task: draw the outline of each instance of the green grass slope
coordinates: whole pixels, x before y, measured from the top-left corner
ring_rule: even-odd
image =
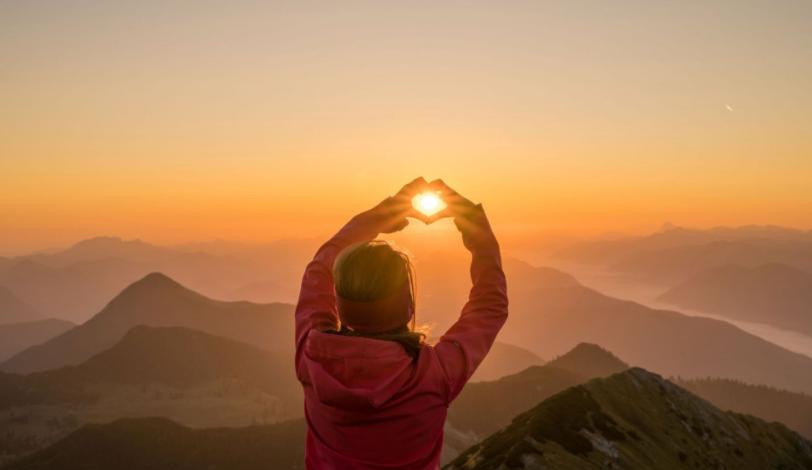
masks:
[[[768,423],[754,417],[723,411],[657,375],[638,368],[634,368],[603,379],[596,379],[557,394],[515,418],[511,425],[466,451],[444,468],[451,469],[495,469],[499,468],[556,469],[613,468],[634,469],[732,468],[741,469],[812,469],[812,443],[780,424]]]

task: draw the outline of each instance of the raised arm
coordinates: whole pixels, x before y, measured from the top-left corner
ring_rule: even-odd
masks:
[[[295,338],[298,364],[299,351],[309,331],[313,329],[326,330],[336,328],[338,324],[332,270],[335,259],[342,250],[351,245],[371,240],[381,233],[388,233],[404,229],[408,224],[407,216],[417,216],[411,205],[411,197],[417,189],[427,184],[423,178],[418,178],[405,186],[394,196],[388,198],[373,208],[355,216],[336,234],[319,248],[313,259],[306,267],[295,312]]]
[[[448,205],[447,212],[454,216],[455,224],[462,234],[463,242],[472,255],[470,273],[473,284],[467,301],[457,322],[442,336],[435,349],[447,377],[449,388],[449,402],[457,396],[489,351],[498,333],[508,317],[508,303],[506,281],[501,262],[500,249],[481,204],[475,205],[440,182],[436,183],[443,187],[443,196]]]

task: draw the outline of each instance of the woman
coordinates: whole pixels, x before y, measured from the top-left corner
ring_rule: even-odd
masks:
[[[296,310],[296,373],[304,388],[307,424],[306,461],[307,469],[438,469],[447,408],[483,360],[508,315],[505,277],[502,270],[499,247],[482,207],[460,196],[439,180],[428,183],[420,177],[372,209],[357,215],[320,248],[306,269]],[[415,332],[413,275],[408,257],[382,241],[372,241],[381,233],[391,233],[407,227],[407,216],[429,223],[440,217],[452,216],[466,248],[473,254],[470,272],[474,286],[457,322],[432,346],[423,342],[421,333]],[[448,208],[430,219],[412,209],[411,197],[426,188],[440,192]]]

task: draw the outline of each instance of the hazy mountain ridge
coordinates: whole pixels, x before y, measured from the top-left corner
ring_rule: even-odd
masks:
[[[0,325],[15,323],[27,322],[41,319],[41,314],[35,310],[32,306],[21,300],[8,289],[0,284]]]
[[[47,314],[80,321],[85,320],[89,314],[102,308],[108,300],[127,286],[148,274],[157,271],[163,272],[194,289],[213,297],[234,300],[233,293],[259,281],[278,287],[265,294],[277,301],[291,301],[295,299],[297,285],[302,268],[317,245],[313,240],[280,241],[259,245],[226,242],[193,244],[173,246],[159,246],[139,240],[126,240],[116,237],[96,237],[79,242],[66,249],[15,257],[0,265],[0,284],[6,284],[20,297]]]
[[[610,239],[594,239],[574,243],[553,254],[553,258],[589,264],[611,265],[637,253],[654,253],[686,246],[699,246],[711,244],[715,242],[732,242],[754,240],[769,240],[791,242],[812,242],[812,231],[769,225],[748,225],[736,227],[716,227],[708,229],[697,229],[680,227],[666,224],[662,230],[643,236],[628,236]]]
[[[516,417],[510,425],[462,454],[446,467],[450,469],[542,468],[579,469],[591,466],[634,469],[665,468],[732,468],[753,469],[776,468],[799,469],[812,467],[812,443],[779,424],[769,424],[754,417],[722,411],[705,401],[654,374],[637,367],[606,378],[600,378],[565,390]]]
[[[580,342],[600,344],[630,363],[671,376],[694,377],[714,376],[738,379],[750,383],[761,383],[793,391],[812,392],[812,358],[789,351],[745,332],[725,322],[699,317],[692,317],[673,311],[652,309],[636,303],[612,298],[582,286],[574,286],[563,288],[540,288],[533,291],[511,293],[511,317],[499,336],[501,340],[529,349],[544,357],[552,357]]]
[[[56,319],[44,319],[17,323],[4,324],[0,325],[0,362],[5,360],[17,353],[34,345],[40,344],[74,327],[73,323],[64,320]]]
[[[704,311],[729,317],[738,320],[764,323],[812,335],[812,273],[782,264],[768,264],[752,267],[736,265],[728,265],[704,271],[673,287],[661,295],[659,299],[679,307]]]
[[[188,327],[220,336],[228,337],[270,350],[288,350],[292,347],[289,340],[293,325],[292,305],[283,304],[255,304],[248,302],[226,302],[213,300],[187,289],[161,273],[154,273],[129,286],[109,302],[105,308],[88,321],[41,345],[30,348],[16,355],[1,365],[0,369],[10,372],[32,372],[81,363],[101,351],[114,345],[131,328],[138,325]]]
[[[672,380],[678,385],[712,403],[720,409],[753,415],[765,420],[781,422],[808,439],[812,439],[812,395],[790,392],[763,385],[753,385],[733,380],[706,378],[707,379]]]
[[[544,365],[544,360],[534,353],[524,348],[509,344],[496,341],[492,346],[488,354],[479,366],[470,380],[473,382],[495,380],[506,375],[512,374],[524,370],[529,367]]]
[[[784,264],[804,270],[812,270],[812,241],[760,240],[751,240],[715,241],[699,245],[688,245],[655,251],[640,251],[623,258],[610,266],[612,270],[636,277],[666,283],[679,282],[708,269],[734,264],[751,267],[767,264]]]

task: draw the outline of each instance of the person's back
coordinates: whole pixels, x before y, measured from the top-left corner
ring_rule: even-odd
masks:
[[[471,269],[473,284],[469,300],[456,324],[433,346],[424,343],[415,331],[413,278],[408,258],[382,242],[369,242],[379,234],[402,229],[406,224],[406,215],[412,216],[410,198],[413,192],[427,183],[417,180],[375,208],[357,216],[319,250],[305,272],[296,313],[296,370],[305,392],[305,412],[308,423],[306,462],[309,469],[397,468],[432,469],[439,466],[447,407],[460,391],[488,351],[507,316],[507,296],[498,247],[481,206],[475,206],[449,189],[441,182],[431,183],[443,190],[449,206],[444,215],[452,215],[467,247],[473,254]]]

